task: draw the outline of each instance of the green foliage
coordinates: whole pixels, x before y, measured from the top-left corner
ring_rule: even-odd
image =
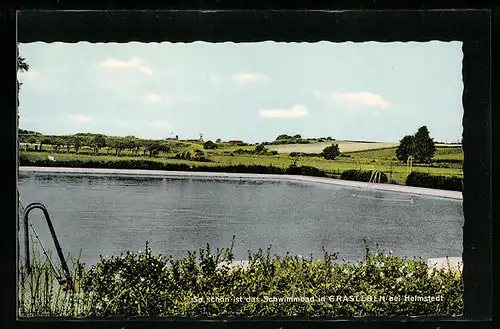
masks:
[[[100,168],[123,169],[161,170],[182,171],[224,172],[239,173],[274,174],[281,174],[317,176],[327,176],[323,170],[308,166],[294,167],[286,169],[272,166],[254,165],[237,165],[215,166],[200,166],[181,163],[176,164],[172,163],[165,163],[157,161],[145,160],[110,160],[106,161],[92,160],[57,160],[53,161],[46,159],[32,159],[21,155],[20,162],[21,166],[61,167],[80,168]],[[182,156],[189,159],[204,162],[202,156],[196,155],[192,158],[190,152],[189,155],[184,154]]]
[[[277,140],[290,139],[294,138],[293,137],[286,134],[282,134],[280,135],[275,139]]]
[[[396,151],[396,156],[398,160],[405,162],[410,157],[408,156],[413,156],[414,153],[415,155],[415,140],[413,135],[405,135],[400,141],[400,143]]]
[[[424,163],[430,163],[436,151],[435,141],[430,137],[428,129],[426,126],[421,126],[418,130],[414,138],[415,145],[414,156],[417,162]]]
[[[203,148],[206,149],[215,149],[217,148],[217,144],[209,140],[210,141],[206,141],[203,145]]]
[[[429,136],[429,132],[426,126],[421,126],[418,130],[414,135],[410,135],[404,136],[401,140],[399,145],[396,151],[396,157],[401,161],[407,161],[408,157],[412,156],[416,162],[423,163],[430,163],[436,152],[436,147],[433,139]]]
[[[99,149],[105,146],[106,146],[106,140],[105,136],[101,134],[97,134],[91,139],[89,147],[90,146],[92,146],[96,154],[98,153]]]
[[[340,178],[340,179],[347,180],[356,181],[369,182],[372,175],[373,171],[369,170],[362,170],[350,169],[352,170],[347,170],[341,173]],[[386,183],[388,182],[388,178],[386,174],[382,172],[381,173],[380,182],[382,183]]]
[[[340,150],[338,144],[332,144],[332,145],[325,148],[323,150],[321,154],[326,160],[333,160],[339,156],[340,154]]]
[[[27,63],[25,58],[21,56],[18,56],[18,69],[19,71],[24,72],[29,71],[30,67],[31,66]]]
[[[318,157],[322,156],[321,153],[313,153],[295,152],[291,152],[290,151],[289,156],[293,158],[298,157]]]
[[[311,142],[311,141],[306,139],[302,139],[294,138],[293,137],[289,139],[279,139],[272,142],[265,142],[262,144],[269,145],[275,145],[294,144],[310,144]]]
[[[203,249],[188,252],[186,257],[177,260],[170,256],[154,255],[147,243],[144,251],[123,254],[109,258],[103,258],[92,267],[82,269],[78,277],[79,291],[75,302],[60,300],[40,285],[33,291],[42,307],[20,310],[20,316],[52,315],[59,316],[192,316],[222,317],[281,316],[344,316],[397,315],[405,316],[434,315],[456,316],[463,314],[463,284],[460,272],[442,269],[431,271],[424,260],[401,258],[379,251],[372,253],[365,241],[365,256],[362,262],[354,264],[337,261],[337,254],[324,251],[323,257],[316,259],[288,255],[271,257],[271,248],[248,253],[249,266],[232,268],[228,265],[233,261],[234,237],[230,247],[212,252],[209,244]],[[434,296],[443,300],[436,302],[412,301],[404,296]],[[21,293],[20,305],[29,305],[31,296]],[[371,297],[379,297],[374,301],[361,301]],[[70,304],[67,308],[49,306]],[[279,302],[284,298],[289,298],[288,302]],[[400,297],[392,302],[389,297]]]
[[[450,177],[442,176],[431,175],[426,173],[417,172],[413,172],[409,174],[406,180],[406,185],[409,186],[422,187],[438,189],[458,191],[462,191],[463,187],[463,182],[462,178],[454,176]]]
[[[316,176],[314,177],[327,177],[326,172],[315,167],[307,166],[301,166],[291,165],[285,171],[286,174],[293,175]]]
[[[255,153],[260,154],[265,153],[267,152],[267,148],[262,144],[259,144],[255,146]]]
[[[54,271],[52,264],[54,264],[50,251],[42,257],[39,244],[37,241],[33,242],[32,255],[30,263],[31,272],[29,276],[24,263],[20,264],[19,273],[19,298],[18,311],[19,315],[24,317],[41,316],[81,316],[88,313],[87,304],[84,296],[80,293],[74,293],[67,284],[60,280]],[[73,258],[70,254],[65,258],[69,260],[69,266],[72,279],[76,287],[79,286],[85,270],[84,264],[81,263],[79,258]],[[56,271],[61,272],[61,267],[57,266]]]
[[[19,136],[24,135],[32,135],[41,136],[42,134],[38,132],[28,130],[20,129],[20,127],[18,130],[18,134]]]

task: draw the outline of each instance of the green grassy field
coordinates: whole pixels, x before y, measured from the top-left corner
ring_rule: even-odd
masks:
[[[350,144],[358,145],[358,149],[348,152],[344,151],[341,156],[334,160],[326,160],[318,155],[314,157],[290,157],[288,153],[280,153],[276,155],[230,154],[238,149],[253,150],[254,146],[227,146],[212,150],[204,150],[201,144],[193,143],[183,143],[174,148],[168,153],[161,153],[157,156],[151,157],[141,151],[136,155],[131,151],[122,151],[121,156],[116,156],[112,150],[101,149],[99,155],[92,155],[90,148],[81,147],[79,154],[71,153],[51,153],[58,160],[77,160],[87,161],[91,159],[104,161],[144,159],[166,163],[179,164],[186,164],[202,166],[251,165],[260,165],[286,168],[294,163],[299,166],[311,166],[335,174],[351,169],[378,170],[385,172],[389,178],[399,183],[405,183],[408,171],[406,164],[396,160],[396,147],[388,147],[379,143],[360,143],[362,144],[371,144],[375,148],[378,144],[379,149],[359,150],[359,142]],[[434,159],[439,161],[433,166],[414,164],[411,170],[435,175],[452,176],[463,176],[462,166],[463,154],[461,147],[445,146],[438,146]],[[171,159],[176,153],[189,152],[193,154],[196,149],[202,150],[212,162],[205,162],[177,159]],[[49,152],[42,152],[20,151],[21,156],[30,159],[47,159]],[[317,144],[316,148],[320,148]]]

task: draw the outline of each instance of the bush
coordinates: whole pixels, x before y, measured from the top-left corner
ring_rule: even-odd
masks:
[[[149,160],[113,160],[109,161],[91,160],[73,160],[61,161],[59,160],[53,161],[46,159],[28,159],[21,156],[19,166],[57,167],[84,168],[99,168],[122,169],[158,170],[187,171],[192,170],[189,165],[181,163],[177,164],[171,163],[165,163]]]
[[[248,253],[249,268],[231,269],[224,264],[233,260],[234,237],[230,248],[219,250],[213,255],[209,243],[205,249],[189,252],[187,257],[178,260],[160,255],[155,256],[147,245],[145,252],[129,253],[108,259],[103,258],[94,266],[85,270],[80,290],[86,298],[88,316],[124,315],[129,316],[221,316],[225,317],[242,316],[321,316],[418,315],[460,315],[463,311],[463,284],[459,272],[436,270],[430,273],[426,262],[421,259],[410,260],[382,252],[372,253],[365,244],[365,259],[358,264],[336,263],[337,255],[325,252],[321,259],[305,258],[288,255],[271,257],[270,248]],[[352,296],[358,298],[373,296],[397,296],[401,296],[398,301],[383,300],[368,302],[331,301],[327,296]],[[273,297],[326,297],[324,302],[269,302],[265,300]],[[404,295],[413,296],[442,296],[441,302],[416,302],[403,299]],[[217,303],[206,298],[219,298]],[[239,297],[246,299],[240,302],[234,302]]]
[[[427,173],[416,172],[412,172],[408,176],[406,180],[406,185],[409,186],[422,187],[438,189],[457,191],[462,191],[462,178],[454,176],[451,177],[431,175]]]
[[[217,148],[217,144],[211,141],[207,141],[203,144],[203,148],[206,149],[215,149]]]
[[[347,170],[341,173],[340,178],[340,179],[347,180],[356,181],[369,182],[370,179],[373,171],[369,170],[362,170],[350,169],[352,170]],[[380,182],[382,183],[386,183],[388,182],[388,178],[386,174],[382,172],[381,173]]]
[[[300,157],[298,156],[305,157],[319,157],[322,155],[319,153],[312,153],[296,152],[292,152],[288,154],[290,155],[288,156],[293,157]]]
[[[230,165],[226,166],[194,166],[191,168],[193,171],[212,172],[217,172],[238,173],[244,173],[267,174],[283,174],[284,170],[281,168],[272,166],[254,165]]]
[[[325,148],[323,150],[321,154],[326,160],[333,160],[341,154],[339,149],[338,144],[332,144],[332,145]]]
[[[293,165],[286,169],[280,167],[259,165],[238,165],[216,166],[192,166],[182,163],[177,164],[148,160],[121,160],[103,161],[85,160],[51,161],[47,159],[30,159],[25,157],[21,157],[20,162],[20,166],[60,167],[83,168],[100,168],[123,169],[163,170],[180,171],[192,171],[242,173],[271,174],[280,174],[299,175],[323,177],[327,176],[324,171],[314,167],[306,166],[302,166],[298,167]]]
[[[319,169],[315,167],[307,166],[300,166],[291,165],[286,169],[285,173],[291,175],[301,175],[308,176],[325,177],[327,176],[325,172],[325,171]]]

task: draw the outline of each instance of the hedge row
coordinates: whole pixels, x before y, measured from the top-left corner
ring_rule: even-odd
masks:
[[[296,152],[292,152],[288,154],[290,155],[288,156],[293,157],[300,157],[298,156],[307,157],[321,157],[321,154],[319,153],[312,153]]]
[[[462,178],[454,176],[449,177],[445,176],[440,176],[432,175],[425,173],[417,172],[413,172],[409,174],[406,180],[406,185],[408,186],[423,187],[437,189],[457,191],[462,191]]]
[[[21,156],[20,163],[21,166],[54,167],[89,168],[131,169],[148,170],[186,171],[205,172],[247,173],[266,174],[279,174],[300,175],[326,177],[326,172],[315,167],[305,166],[291,166],[287,168],[283,168],[271,166],[255,165],[202,166],[183,164],[164,163],[150,160],[122,160],[104,161],[88,160],[84,161],[80,160],[57,161],[53,161],[46,159],[28,159]]]
[[[370,179],[372,175],[372,171],[370,170],[360,170],[353,169],[342,172],[339,179],[355,181],[369,182]],[[386,183],[388,182],[388,178],[386,174],[382,172],[381,171],[380,179],[380,183]]]

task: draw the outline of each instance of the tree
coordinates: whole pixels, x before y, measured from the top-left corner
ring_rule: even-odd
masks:
[[[44,145],[48,145],[52,144],[52,139],[48,137],[44,137],[40,139],[39,146],[39,150],[42,151],[42,146]]]
[[[300,134],[297,134],[293,136],[293,138],[300,139],[302,138]]]
[[[159,153],[162,148],[162,147],[159,141],[149,140],[151,141],[147,141],[145,147],[145,151],[148,151],[149,153],[149,157],[151,157],[159,154]]]
[[[425,163],[429,163],[432,159],[435,153],[436,149],[434,140],[429,136],[429,132],[427,126],[421,126],[415,134],[411,135],[404,136],[401,140],[399,145],[396,151],[396,156],[398,160],[402,161],[406,161],[411,155],[416,162]]]
[[[129,150],[130,152],[134,152],[137,146],[136,139],[134,136],[127,136],[124,143],[124,148]]]
[[[213,142],[209,140],[210,141],[206,141],[203,146],[204,149],[216,149],[217,147],[216,143]]]
[[[18,56],[18,71],[22,72],[26,72],[29,71],[30,66],[27,63],[24,57],[20,56]],[[21,82],[18,82],[18,88],[20,88],[22,84]]]
[[[82,137],[77,136],[73,137],[73,145],[75,149],[75,153],[78,153],[80,148],[81,147],[83,143],[83,139],[81,138]]]
[[[338,144],[333,144],[329,146],[324,148],[321,154],[326,160],[333,160],[340,155],[340,152]]]
[[[291,139],[292,137],[286,134],[282,134],[280,135],[275,139],[278,140],[287,139]]]
[[[216,141],[216,143],[221,143],[221,139],[219,137]]]
[[[105,136],[101,134],[98,134],[94,136],[91,141],[91,146],[93,147],[95,155],[96,154],[98,154],[100,148],[106,146],[106,141]]]
[[[69,153],[70,153],[71,144],[72,145],[74,144],[72,139],[71,137],[67,137],[66,139],[65,137],[66,152]]]
[[[158,151],[161,152],[167,153],[170,152],[170,146],[166,143],[162,142],[164,143],[159,143]]]
[[[258,155],[259,154],[267,152],[267,148],[262,144],[258,144],[257,146],[256,144],[255,151]]]
[[[34,136],[29,136],[27,140],[28,143],[31,144],[36,144],[38,141],[36,137]]]
[[[397,159],[404,162],[405,160],[406,162],[409,157],[409,156],[413,156],[415,153],[415,140],[414,135],[406,135],[401,139],[398,147],[396,151],[396,155]]]
[[[20,56],[18,56],[18,63],[17,68],[18,66],[18,71],[22,72],[26,72],[29,71],[30,67],[27,63],[24,57]],[[19,119],[19,91],[22,84],[18,79],[17,81],[17,91],[18,95],[17,100],[17,113]]]
[[[414,138],[415,143],[414,156],[417,162],[424,163],[430,163],[436,151],[435,141],[430,136],[428,128],[425,126],[421,126],[418,130]]]
[[[25,58],[21,56],[19,56],[18,59],[18,70],[22,72],[26,72],[29,71],[30,66],[26,62]]]

